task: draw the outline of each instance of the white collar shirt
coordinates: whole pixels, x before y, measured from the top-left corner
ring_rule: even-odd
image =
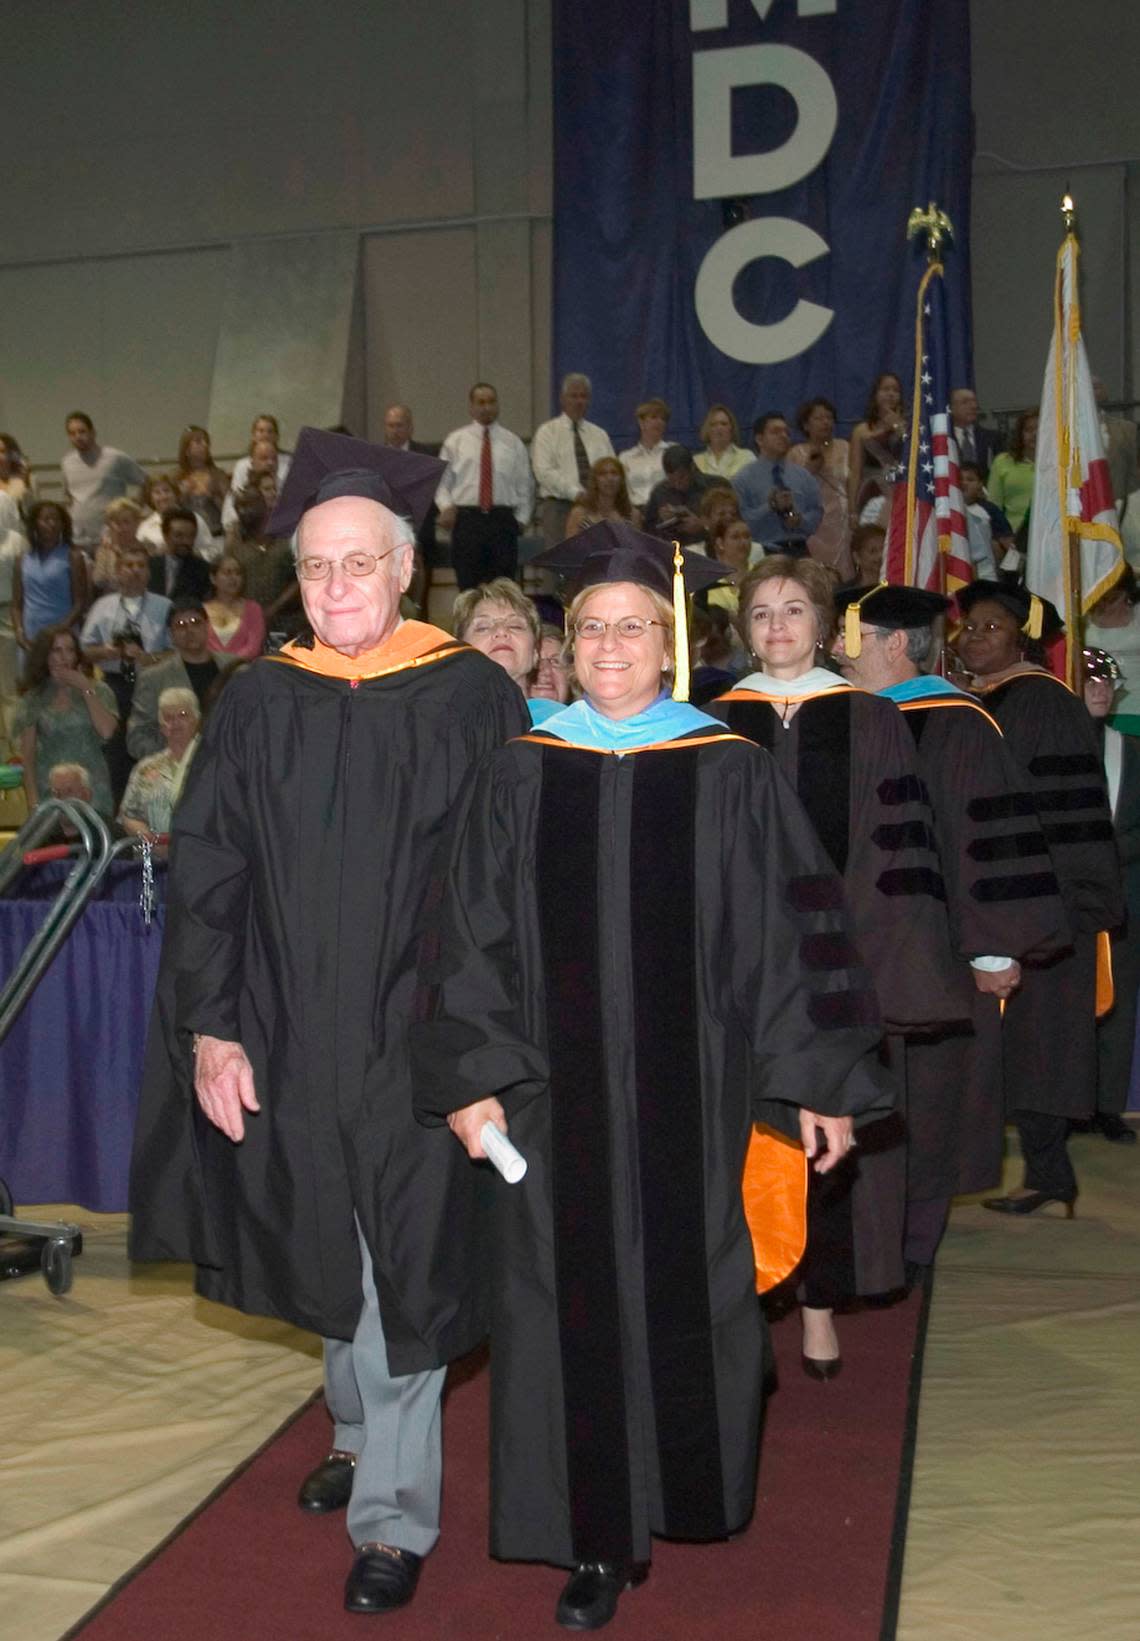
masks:
[[[440,450],[440,458],[448,463],[436,494],[436,504],[441,511],[448,507],[478,507],[480,503],[480,480],[485,428],[475,420],[448,434]],[[490,427],[492,470],[492,506],[512,508],[521,527],[529,525],[534,506],[534,487],[526,447],[518,436],[495,422]]]
[[[532,440],[531,459],[540,497],[570,501],[576,499],[583,489],[580,479],[573,437],[573,423],[569,415],[563,414],[539,425]],[[604,457],[615,455],[608,435],[599,425],[583,420],[577,424],[590,466]]]
[[[666,443],[662,440],[648,448],[641,442],[631,448],[620,453],[619,459],[625,471],[630,498],[634,505],[640,508],[645,506],[653,486],[664,478],[663,459]]]

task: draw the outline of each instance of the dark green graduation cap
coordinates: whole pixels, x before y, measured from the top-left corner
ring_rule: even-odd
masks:
[[[996,602],[1015,616],[1023,630],[1032,639],[1051,638],[1064,630],[1064,623],[1057,609],[1050,601],[1028,591],[1025,587],[988,580],[976,580],[958,592],[957,599],[960,610],[964,616],[978,603],[984,601]]]
[[[446,464],[435,457],[378,446],[362,439],[306,426],[300,430],[288,474],[268,524],[269,534],[291,536],[306,512],[325,501],[346,496],[373,500],[420,526],[432,503]]]
[[[862,621],[887,630],[918,629],[930,626],[936,618],[950,607],[950,600],[940,594],[909,585],[881,584],[873,588],[851,587],[839,589],[835,596],[836,609],[841,614],[854,604]]]

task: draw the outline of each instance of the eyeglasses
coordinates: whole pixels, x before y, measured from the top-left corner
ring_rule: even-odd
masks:
[[[992,621],[980,623],[973,623],[966,621],[961,628],[962,632],[972,635],[982,633],[993,633],[1006,630],[1003,624]]]
[[[187,615],[173,619],[170,623],[171,630],[185,629],[202,625],[204,618],[198,615]]]
[[[540,656],[537,663],[538,667],[548,666],[560,671],[570,670],[571,664],[561,653],[548,656]]]
[[[479,618],[470,623],[467,629],[468,637],[485,638],[501,631],[516,636],[525,636],[531,631],[529,625],[522,617],[510,617],[506,618]]]
[[[362,551],[355,551],[338,560],[317,556],[306,556],[297,560],[297,572],[302,579],[313,581],[328,579],[337,567],[347,575],[358,578],[372,574],[379,563],[396,548],[389,548],[384,553],[374,554]]]
[[[602,639],[608,630],[613,629],[622,638],[633,640],[644,638],[650,627],[667,625],[666,623],[650,618],[631,616],[612,622],[605,622],[595,618],[584,618],[574,622],[574,631],[579,640],[594,641]]]
[[[172,711],[166,711],[160,714],[160,723],[170,725],[180,720],[197,719],[199,715],[186,709],[179,709]]]

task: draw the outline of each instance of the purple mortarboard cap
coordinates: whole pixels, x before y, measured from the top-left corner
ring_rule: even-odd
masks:
[[[675,548],[673,544],[647,534],[626,523],[603,521],[533,557],[531,564],[564,574],[578,588],[607,583],[628,582],[649,587],[668,598],[672,592]],[[702,554],[684,550],[682,571],[686,592],[691,594],[725,580],[730,573],[725,565]]]
[[[410,519],[416,527],[421,525],[432,503],[446,464],[435,457],[378,446],[362,439],[305,426],[300,430],[288,473],[267,527],[270,535],[291,536],[305,513],[315,506],[338,497],[358,497],[376,501],[398,515]]]

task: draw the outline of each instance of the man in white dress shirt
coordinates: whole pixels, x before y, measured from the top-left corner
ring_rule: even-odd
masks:
[[[439,454],[447,465],[435,497],[441,525],[451,531],[451,559],[460,592],[502,576],[514,579],[517,570],[519,533],[530,522],[534,501],[533,483],[525,445],[517,435],[498,425],[499,399],[493,385],[478,381],[468,393],[473,421],[447,435]]]
[[[558,545],[565,538],[565,524],[572,503],[583,498],[591,466],[603,457],[615,455],[610,438],[602,428],[586,420],[592,390],[589,378],[580,373],[570,373],[563,379],[560,396],[562,414],[540,425],[533,435],[531,455],[540,501],[540,514],[544,538],[548,546]]]
[[[627,486],[632,503],[640,509],[644,508],[654,487],[664,479],[663,457],[666,448],[665,435],[670,416],[669,406],[662,398],[652,398],[639,405],[636,412],[640,436],[638,444],[620,453],[619,459],[626,473]]]

